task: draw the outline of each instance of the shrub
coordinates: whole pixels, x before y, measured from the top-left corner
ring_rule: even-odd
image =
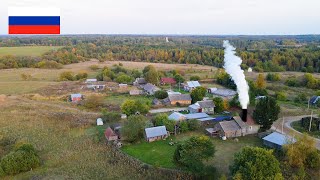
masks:
[[[97,65],[92,65],[88,67],[90,68],[90,69],[94,71],[99,69],[99,66]]]
[[[189,130],[192,131],[196,130],[200,128],[200,124],[199,121],[195,120],[196,119],[192,119],[187,121],[188,127]]]
[[[36,64],[36,67],[46,69],[60,69],[64,66],[63,65],[55,61],[51,61],[43,60]]]
[[[88,75],[86,72],[83,72],[76,74],[75,79],[78,80],[85,79],[89,76]]]
[[[117,121],[121,120],[121,116],[120,113],[114,112],[109,112],[105,109],[102,110],[102,116],[103,114],[102,118],[104,122],[113,121]]]
[[[121,105],[121,109],[123,113],[129,116],[134,114],[138,112],[143,113],[141,114],[145,114],[148,113],[150,106],[149,108],[149,104],[141,102],[142,101],[136,100],[127,100]]]
[[[271,82],[276,81],[280,81],[281,78],[279,73],[268,73],[266,77],[266,79],[269,81],[273,81]]]
[[[116,78],[116,82],[121,83],[131,83],[133,80],[131,77],[125,74],[123,74],[121,75]]]
[[[183,132],[185,132],[189,130],[188,123],[186,121],[182,121],[181,123],[180,121],[179,128],[180,126],[180,131]]]
[[[27,81],[32,80],[32,76],[29,74],[22,73],[21,75],[20,75],[22,80]]]
[[[28,171],[33,168],[38,167],[40,164],[40,160],[34,148],[31,144],[18,144],[14,149],[13,151],[12,151],[1,159],[0,166],[0,176],[7,175],[14,175],[19,173]]]
[[[276,92],[276,99],[282,101],[283,101],[287,100],[287,96],[286,93],[281,91],[282,92]]]
[[[128,116],[128,120],[121,129],[121,132],[126,139],[126,140],[130,142],[134,142],[139,140],[143,138],[144,133],[144,129],[146,125],[147,121],[147,120],[144,116],[140,115],[133,115],[129,117]]]
[[[74,80],[73,73],[69,71],[65,71],[61,73],[59,77],[59,80],[62,81],[73,81]]]
[[[97,95],[92,95],[88,97],[84,100],[83,106],[86,108],[91,109],[95,109],[99,107],[103,106],[104,102],[102,97]]]
[[[200,76],[194,75],[196,76],[191,76],[190,79],[190,81],[199,81],[200,80]]]
[[[156,91],[154,95],[156,98],[160,99],[164,99],[168,97],[168,93],[166,91],[160,90],[158,91]]]

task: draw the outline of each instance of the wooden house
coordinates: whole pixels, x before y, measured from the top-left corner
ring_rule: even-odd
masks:
[[[147,142],[152,142],[158,140],[164,139],[168,137],[169,136],[169,132],[167,131],[165,126],[159,126],[157,127],[146,128],[145,131],[145,135]]]
[[[190,105],[192,100],[190,94],[172,94],[174,95],[169,95],[168,97],[171,105],[178,105],[176,104],[185,105]]]
[[[118,136],[109,126],[105,131],[105,137],[107,141],[113,141],[118,140]]]

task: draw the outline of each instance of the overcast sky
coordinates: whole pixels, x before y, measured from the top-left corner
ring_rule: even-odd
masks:
[[[196,34],[221,35],[229,34],[233,35],[242,34],[246,35],[299,34],[320,34],[320,0],[1,0],[0,11],[0,34],[8,34],[8,16],[7,11],[8,7],[32,6],[55,7],[61,8],[61,33],[64,34],[168,34]]]

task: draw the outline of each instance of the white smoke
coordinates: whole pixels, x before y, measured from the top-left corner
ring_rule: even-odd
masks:
[[[241,68],[240,66],[242,62],[241,58],[235,55],[235,48],[230,44],[228,40],[223,41],[223,47],[225,48],[224,55],[224,67],[226,71],[231,77],[232,79],[235,83],[237,87],[237,91],[239,96],[239,101],[243,109],[247,109],[247,107],[249,103],[249,87],[247,82],[245,78],[244,72]]]

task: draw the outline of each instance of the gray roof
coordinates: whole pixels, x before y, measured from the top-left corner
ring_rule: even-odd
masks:
[[[174,95],[169,95],[169,100],[172,101],[190,101],[192,100],[190,94],[172,94]]]
[[[178,112],[173,112],[168,118],[169,120],[173,120],[178,121],[182,119],[186,119],[186,116],[185,115]]]
[[[219,122],[220,125],[224,132],[232,131],[236,131],[240,129],[240,127],[235,120],[230,120],[232,121],[223,121]]]
[[[286,144],[290,143],[290,138],[291,140],[291,141],[295,142],[295,139],[289,137],[284,135],[277,132],[274,132],[272,133],[267,136],[263,138],[263,140],[276,144],[281,146]]]
[[[192,109],[193,109],[197,110],[201,107],[195,104],[193,104],[188,106],[188,107]]]
[[[145,79],[146,78],[136,78],[135,82],[139,84],[146,84],[147,83]]]
[[[225,97],[229,96],[233,96],[237,94],[237,92],[233,90],[229,89],[224,89],[220,88],[214,91],[211,91],[211,93],[217,95]]]
[[[206,100],[204,101],[199,101],[197,102],[201,108],[211,108],[215,107],[215,105],[213,101],[211,100]]]
[[[188,87],[193,88],[201,86],[199,82],[197,81],[188,81],[187,83]]]
[[[187,114],[185,115],[187,119],[200,119],[210,117],[208,114],[204,113],[194,113],[190,114]]]
[[[236,116],[232,118],[236,121],[236,123],[242,128],[246,128],[247,126],[245,122],[244,123],[240,116]]]
[[[145,129],[146,137],[149,138],[160,136],[167,135],[167,131],[165,126],[157,126],[159,127],[155,127],[147,128]]]
[[[152,92],[160,89],[156,86],[150,83],[147,83],[147,84],[143,86],[143,88],[145,91]]]
[[[208,117],[206,118],[196,119],[199,121],[208,121],[216,119],[212,117]]]

